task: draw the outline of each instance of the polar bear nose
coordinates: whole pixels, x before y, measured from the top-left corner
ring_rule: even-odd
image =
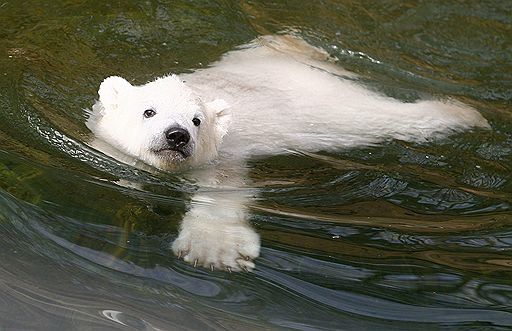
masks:
[[[182,148],[186,145],[187,145],[190,140],[190,135],[187,130],[186,130],[182,128],[170,128],[172,129],[168,129],[165,133],[165,136],[170,148],[173,149],[178,149]]]

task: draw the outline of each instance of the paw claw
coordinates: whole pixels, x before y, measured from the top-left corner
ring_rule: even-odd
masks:
[[[232,273],[231,267],[227,266],[229,267],[226,267],[226,270],[230,273]]]
[[[194,262],[193,266],[195,267],[193,268],[196,268],[198,263],[198,259],[195,259]]]
[[[212,264],[214,263],[210,264],[210,270],[213,272],[215,268],[214,269],[214,264]]]

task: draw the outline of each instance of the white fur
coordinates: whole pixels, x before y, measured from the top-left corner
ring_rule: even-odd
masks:
[[[208,191],[207,187],[227,188],[241,187],[247,178],[244,163],[248,157],[285,153],[291,150],[309,151],[330,150],[376,144],[385,140],[396,139],[419,142],[474,127],[488,128],[486,120],[472,108],[454,101],[421,101],[414,103],[404,103],[368,90],[354,82],[355,76],[332,63],[324,51],[309,45],[300,39],[288,36],[266,36],[227,54],[211,67],[181,76],[167,76],[141,86],[133,86],[120,77],[109,77],[100,85],[99,97],[88,124],[99,140],[94,145],[110,155],[114,154],[108,144],[130,156],[162,169],[169,170],[192,167],[207,163],[221,154],[218,163],[195,171],[194,175],[202,186],[193,199],[190,211],[184,217],[178,238],[173,244],[174,252],[188,262],[207,267],[235,270],[254,268],[252,260],[259,255],[260,242],[258,236],[246,221],[246,207],[249,193],[233,189]],[[190,131],[192,155],[185,159],[168,155],[163,157],[151,151],[162,144],[164,131],[175,124]],[[150,107],[158,113],[154,118],[146,119],[141,115]],[[198,128],[191,122],[195,116],[203,121]]]
[[[176,75],[163,77],[142,86],[133,86],[122,77],[112,76],[104,80],[100,86],[99,93],[100,99],[93,107],[93,113],[88,122],[88,126],[94,131],[97,137],[132,157],[139,159],[149,164],[162,169],[171,170],[186,166],[195,166],[206,163],[216,157],[218,147],[227,130],[230,116],[223,101],[215,100],[209,103],[203,103],[198,98]],[[185,129],[191,134],[191,146],[194,150],[192,156],[182,162],[175,160],[178,156],[171,154],[167,154],[163,157],[155,154],[152,150],[161,148],[165,139],[163,133],[169,128],[177,125]],[[155,109],[156,115],[151,118],[143,118],[143,112],[148,109]],[[202,122],[201,130],[193,125],[192,119],[198,117]]]

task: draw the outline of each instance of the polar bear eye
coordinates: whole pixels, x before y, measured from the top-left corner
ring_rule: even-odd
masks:
[[[148,110],[145,110],[143,114],[145,118],[149,118],[155,116],[153,115],[157,115],[156,114],[155,110],[151,109],[146,109]]]
[[[194,118],[192,121],[195,126],[199,126],[201,124],[201,120],[198,118]]]

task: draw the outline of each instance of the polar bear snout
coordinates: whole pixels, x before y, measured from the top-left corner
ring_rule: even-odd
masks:
[[[164,151],[166,150],[176,152],[185,159],[192,154],[191,137],[189,132],[185,128],[178,126],[168,128],[168,129],[164,131],[166,146],[159,151]]]
[[[170,149],[175,150],[180,150],[184,148],[189,142],[190,140],[190,136],[189,132],[185,129],[180,127],[175,127],[169,129],[165,131],[165,137]]]

